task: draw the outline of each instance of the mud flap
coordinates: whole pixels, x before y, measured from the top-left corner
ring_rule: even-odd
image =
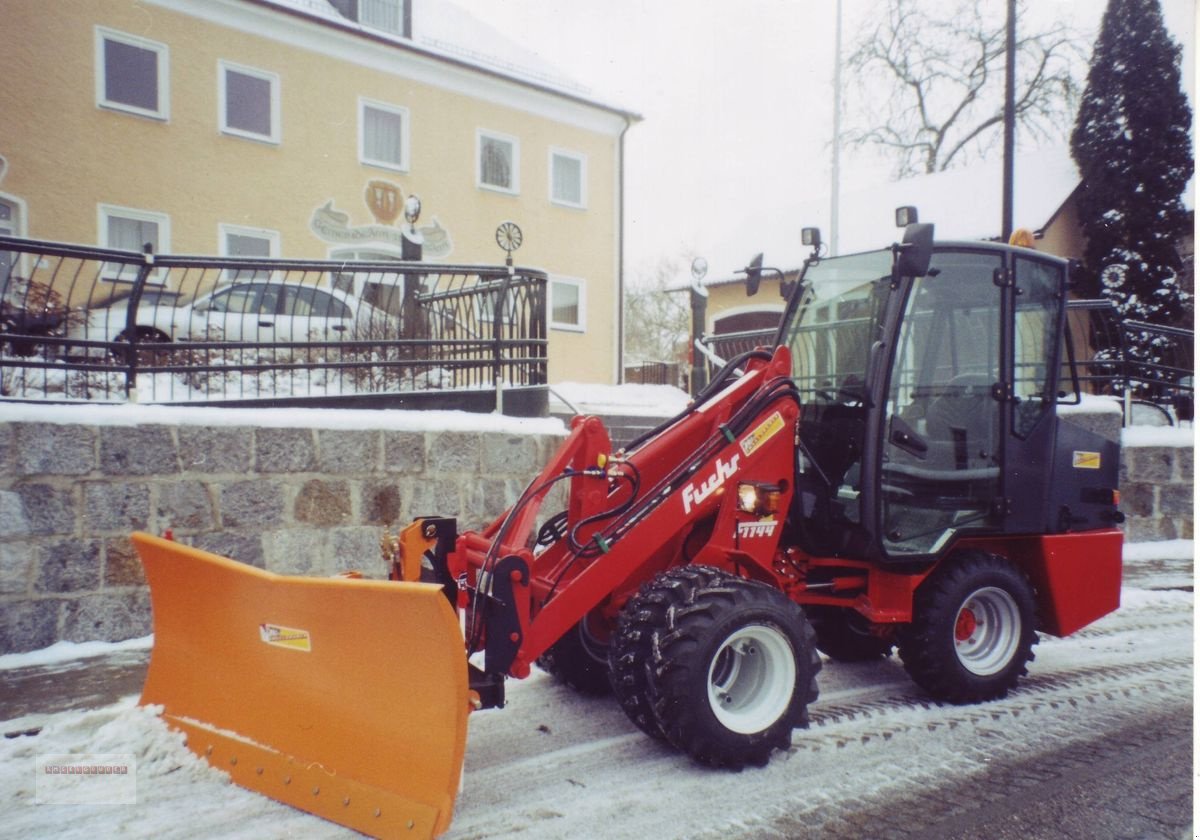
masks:
[[[460,626],[440,586],[418,583],[280,576],[148,534],[133,534],[151,589],[155,640],[141,704],[163,706],[166,722],[186,733],[189,748],[251,790],[375,837],[433,837],[448,828],[461,776],[469,708],[468,670]]]

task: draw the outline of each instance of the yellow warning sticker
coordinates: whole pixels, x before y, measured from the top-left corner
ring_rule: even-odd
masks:
[[[1087,451],[1074,451],[1072,466],[1077,469],[1099,469],[1101,466],[1101,455],[1099,452]]]
[[[307,652],[311,652],[311,639],[308,631],[271,624],[264,624],[259,625],[260,638],[264,643],[279,647]]]
[[[740,441],[740,446],[744,454],[748,456],[772,437],[784,428],[785,424],[780,412],[776,411],[759,425],[746,437]]]

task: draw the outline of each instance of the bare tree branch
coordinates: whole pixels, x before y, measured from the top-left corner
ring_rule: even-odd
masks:
[[[1006,32],[1003,18],[984,14],[996,5],[977,0],[961,0],[953,6],[937,0],[888,0],[885,19],[861,32],[846,64],[857,81],[857,108],[842,139],[850,145],[882,149],[894,156],[896,177],[939,171],[986,154],[996,143],[1003,121],[1003,86]],[[1065,24],[1057,24],[1039,32],[1021,33],[1018,23],[1016,113],[1020,129],[1037,139],[1064,135],[1075,107],[1086,62],[1085,41]]]

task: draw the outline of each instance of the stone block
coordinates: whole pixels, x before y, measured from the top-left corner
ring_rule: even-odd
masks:
[[[13,463],[15,459],[14,444],[14,433],[11,423],[0,423],[0,475],[8,475],[14,473]]]
[[[197,535],[191,539],[191,544],[202,550],[260,568],[265,568],[263,540],[270,538],[258,534],[248,535],[225,531],[219,531]]]
[[[90,427],[83,426],[34,423],[13,423],[13,467],[19,475],[86,475],[97,467],[95,430]]]
[[[156,527],[177,529],[189,531],[208,530],[215,526],[214,508],[207,485],[199,481],[180,480],[157,484]]]
[[[179,473],[179,460],[171,427],[157,425],[132,427],[110,426],[100,427],[100,469],[106,476],[169,474]]]
[[[29,533],[35,535],[63,535],[76,533],[77,504],[74,492],[70,489],[57,487],[47,484],[36,483],[19,485],[13,488],[20,498],[29,528]]]
[[[544,462],[540,457],[540,447],[536,438],[528,435],[508,435],[491,433],[479,435],[481,454],[482,474],[489,475],[522,476],[527,474],[531,477],[540,470]]]
[[[85,483],[83,487],[84,501],[84,534],[125,533],[132,530],[144,530],[149,527],[150,509],[150,487],[144,483],[134,483],[96,481]]]
[[[105,640],[116,641],[144,636],[150,633],[152,629],[149,593],[145,588],[121,592],[110,592],[87,595],[68,601],[64,608],[62,637],[69,641]]]
[[[1193,489],[1191,485],[1173,484],[1158,487],[1158,512],[1164,516],[1177,517],[1193,515],[1194,505]]]
[[[427,442],[428,459],[427,464],[427,472],[435,476],[457,473],[478,474],[480,467],[481,434],[468,432],[441,432],[429,434]]]
[[[1167,519],[1147,517],[1129,517],[1124,524],[1125,538],[1126,542],[1144,542],[1176,538],[1176,530],[1173,523]]]
[[[331,530],[332,540],[332,573],[354,570],[359,570],[367,577],[377,579],[386,578],[388,571],[382,559],[380,548],[380,541],[385,529],[377,527],[356,526]]]
[[[322,529],[294,528],[274,532],[264,536],[264,566],[266,570],[280,574],[299,575],[327,575],[333,572],[333,562],[329,545],[329,531]]]
[[[452,478],[430,478],[415,480],[410,498],[407,519],[413,519],[420,516],[457,516],[461,510],[459,480]]]
[[[260,526],[277,526],[283,521],[284,501],[282,485],[263,478],[224,484],[219,487],[220,524],[225,527]]]
[[[36,551],[37,563],[35,591],[45,593],[89,592],[99,588],[101,580],[100,542],[92,540],[76,540],[75,539],[41,545]]]
[[[21,495],[16,492],[5,490],[0,492],[0,538],[7,539],[29,535],[33,530],[30,520],[26,513]]]
[[[462,516],[464,520],[462,527],[477,527],[492,521],[515,502],[524,486],[521,482],[511,479],[484,478],[469,483],[466,493]]]
[[[321,471],[328,474],[346,474],[359,475],[378,472],[381,459],[381,435],[378,431],[362,430],[318,430],[318,441]]]
[[[1174,468],[1173,464],[1175,451],[1173,447],[1148,446],[1149,447],[1126,447],[1125,453],[1129,466],[1128,475],[1131,480],[1142,482],[1165,483],[1172,479]]]
[[[423,473],[426,467],[425,434],[420,432],[386,431],[383,433],[384,469],[390,472],[399,472],[409,474]]]
[[[178,428],[180,462],[183,470],[209,474],[218,473],[236,473],[243,474],[249,471],[253,458],[254,433],[252,429],[240,427],[208,427],[183,425]]]
[[[0,542],[0,596],[25,594],[29,593],[34,567],[34,546],[30,543],[9,541],[11,542]]]
[[[294,519],[299,523],[318,526],[348,525],[352,519],[352,505],[349,484],[344,481],[329,481],[318,479],[311,479],[303,484],[294,502],[293,513]]]
[[[402,494],[400,486],[393,482],[364,482],[360,488],[360,508],[362,521],[369,525],[391,526],[398,523],[401,514]]]
[[[63,602],[59,599],[46,598],[0,603],[0,654],[23,652],[42,649],[58,641],[58,627]]]
[[[316,449],[312,430],[306,429],[278,428],[261,428],[255,430],[256,465],[259,472],[266,473],[291,473],[313,471],[316,467]]]
[[[146,584],[143,566],[129,537],[116,537],[104,541],[103,583],[104,588],[138,586]]]
[[[1190,486],[1194,483],[1194,450],[1189,447],[1178,447],[1175,452],[1175,464],[1176,472],[1174,476],[1174,481],[1185,482]]]

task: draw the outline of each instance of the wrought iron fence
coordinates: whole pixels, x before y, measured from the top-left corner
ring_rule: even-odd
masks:
[[[1127,422],[1139,412],[1156,411],[1164,420],[1190,419],[1194,394],[1194,330],[1121,319],[1114,305],[1109,300],[1073,300],[1068,303],[1069,347],[1080,386],[1087,393],[1112,396],[1123,400]],[[707,336],[701,340],[711,353],[706,355],[710,377],[720,362],[757,347],[773,345],[777,330],[773,328]],[[1064,384],[1070,384],[1071,371],[1064,368]]]
[[[546,274],[526,269],[387,261],[359,262],[205,257],[146,254],[0,237],[0,397],[28,400],[137,401],[167,403],[312,400],[437,391],[478,392],[546,385]]]

